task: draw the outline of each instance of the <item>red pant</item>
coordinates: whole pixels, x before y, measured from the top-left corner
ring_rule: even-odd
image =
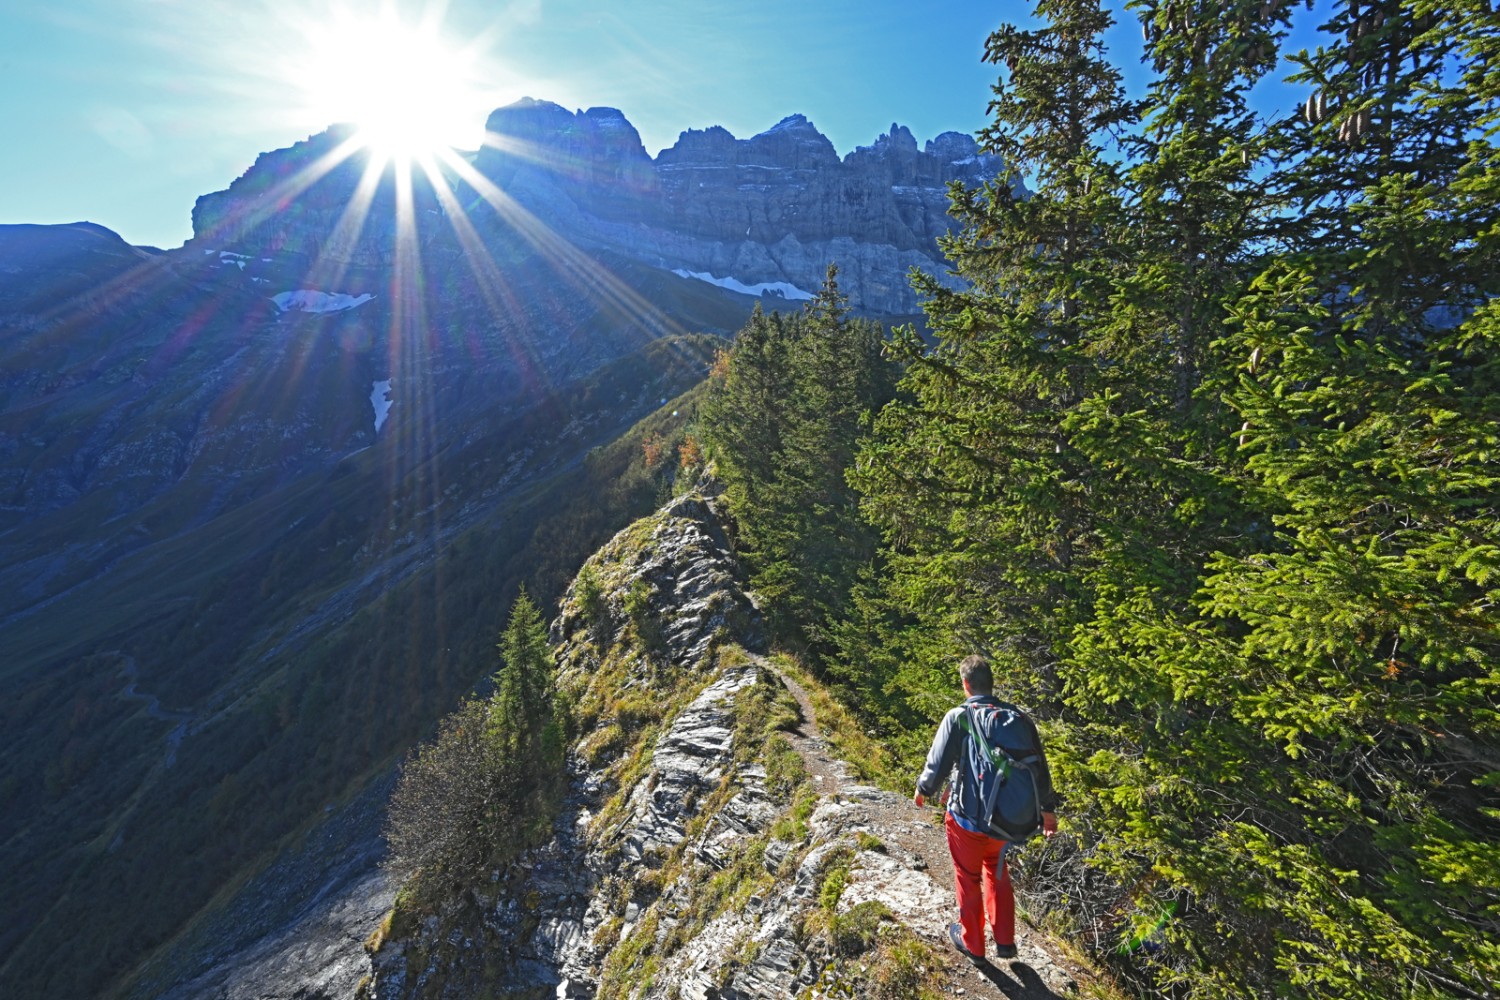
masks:
[[[1014,896],[1006,865],[1001,854],[1004,842],[965,829],[957,823],[950,812],[944,815],[947,840],[954,864],[957,900],[965,947],[980,956],[986,952],[984,924],[988,920],[997,944],[1010,945],[1015,943]]]

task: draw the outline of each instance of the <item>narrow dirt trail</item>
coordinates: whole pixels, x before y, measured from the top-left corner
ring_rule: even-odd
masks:
[[[893,842],[917,857],[919,866],[950,903],[946,913],[933,914],[932,926],[940,928],[957,917],[953,899],[952,865],[939,813],[936,809],[920,810],[907,799],[886,792],[873,799],[844,762],[833,756],[817,722],[816,712],[804,688],[763,660],[762,665],[776,676],[800,705],[801,723],[786,735],[802,756],[815,788],[823,795],[832,796],[859,787],[859,796],[868,806],[872,827],[885,842]],[[993,959],[979,966],[957,955],[945,937],[933,933],[932,927],[912,927],[936,946],[945,961],[940,989],[947,994],[1014,1000],[1058,1000],[1077,995],[1079,983],[1091,978],[1087,970],[1077,967],[1021,918],[1017,923],[1018,957],[1011,960]]]
[[[178,750],[190,727],[197,717],[193,712],[167,710],[162,708],[160,700],[157,696],[138,691],[139,669],[135,657],[121,654],[125,664],[120,674],[128,681],[127,685],[117,696],[124,700],[144,703],[147,715],[154,720],[177,723],[167,737],[168,752],[161,766],[170,769],[175,763]]]

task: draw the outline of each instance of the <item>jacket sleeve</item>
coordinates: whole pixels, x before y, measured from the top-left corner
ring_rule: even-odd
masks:
[[[963,735],[957,721],[962,709],[954,709],[949,711],[938,728],[917,785],[917,791],[928,798],[937,794],[956,763],[962,745]]]
[[[1057,798],[1053,785],[1049,767],[1035,723],[1030,717],[1026,715],[1025,719],[1030,732],[1032,743],[1039,760],[1035,770],[1039,804],[1044,812],[1056,812]]]

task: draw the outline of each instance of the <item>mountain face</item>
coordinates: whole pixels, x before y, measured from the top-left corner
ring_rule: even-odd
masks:
[[[410,171],[376,161],[339,128],[264,155],[226,190],[199,199],[190,243],[166,253],[134,247],[99,226],[0,226],[0,845],[0,993],[86,997],[128,989],[155,997],[211,968],[218,957],[291,925],[341,883],[361,883],[378,851],[378,830],[350,834],[403,752],[494,667],[493,638],[519,585],[550,601],[593,547],[653,502],[670,481],[672,462],[642,468],[642,437],[680,434],[689,408],[655,410],[702,379],[718,338],[740,327],[756,294],[785,305],[816,289],[830,260],[838,260],[846,292],[867,313],[912,312],[906,268],[938,269],[933,239],[946,228],[942,184],[995,172],[963,136],[942,136],[920,151],[904,128],[843,158],[799,116],[746,141],[718,129],[688,133],[653,161],[619,112],[523,102],[491,116],[491,142],[477,154]]]
[[[486,141],[467,172],[442,164],[434,180],[453,188],[451,200],[420,192],[412,211],[418,220],[463,205],[466,212],[525,212],[580,248],[611,253],[648,266],[740,289],[766,289],[793,299],[809,297],[820,285],[829,262],[840,265],[842,287],[856,309],[879,315],[907,315],[919,310],[905,276],[913,266],[939,275],[945,267],[935,241],[951,229],[946,186],[954,180],[973,187],[994,179],[1002,169],[998,158],[980,154],[972,137],[946,132],[920,147],[908,129],[893,123],[890,132],[842,157],[803,115],[793,115],[750,139],[737,139],[722,127],[687,131],[652,160],[629,121],[612,107],[570,112],[555,104],[527,99],[490,114]],[[266,198],[292,171],[329,156],[348,135],[332,130],[295,147],[267,155],[226,191],[200,198],[194,214],[195,240],[232,244],[248,253],[315,249],[353,263],[391,262],[395,255],[394,233],[338,228],[338,218],[358,182],[357,171],[338,168],[299,200],[296,212],[266,212]],[[422,252],[433,250],[445,226],[423,229]]]
[[[97,996],[176,933],[228,883],[267,865],[390,764],[493,667],[493,636],[519,584],[549,596],[592,545],[659,489],[653,478],[621,483],[601,447],[702,378],[717,338],[672,334],[681,328],[732,330],[745,312],[728,292],[665,275],[686,292],[634,313],[582,292],[551,262],[515,247],[506,266],[507,305],[493,311],[477,281],[428,260],[425,281],[394,290],[389,271],[351,267],[309,289],[318,257],[183,250],[144,256],[92,227],[0,232],[14,253],[0,277],[0,665],[0,834],[6,874],[0,925],[0,984],[7,995]],[[252,939],[295,917],[326,885],[311,881],[281,886],[227,932]],[[572,263],[650,291],[656,277],[577,253]],[[182,974],[227,945],[222,938],[183,960]],[[349,842],[354,857],[378,857],[377,844]],[[362,876],[344,861],[324,870]]]

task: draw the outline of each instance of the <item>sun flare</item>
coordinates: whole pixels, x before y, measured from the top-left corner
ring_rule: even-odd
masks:
[[[406,25],[390,10],[372,18],[340,13],[308,35],[308,54],[297,83],[305,96],[309,118],[326,123],[343,122],[356,125],[358,142],[385,157],[409,161],[426,157],[443,148],[477,146],[482,130],[474,112],[479,89],[472,78],[472,56],[443,40],[434,21]]]

